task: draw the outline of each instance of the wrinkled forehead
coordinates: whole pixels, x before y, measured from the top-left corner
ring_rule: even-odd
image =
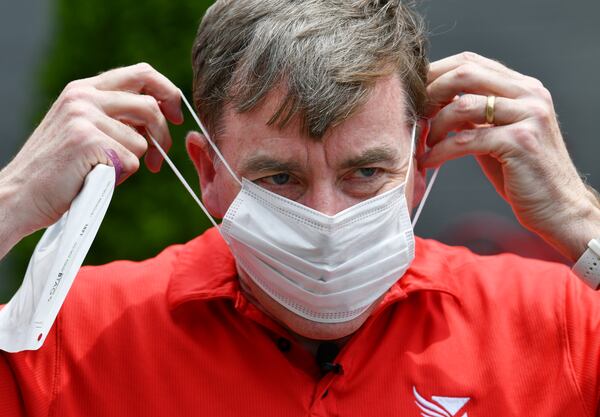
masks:
[[[368,98],[353,114],[349,114],[343,121],[332,127],[320,138],[309,137],[303,128],[303,121],[300,115],[296,116],[284,126],[269,123],[274,113],[280,106],[280,101],[284,93],[276,89],[270,92],[262,103],[251,111],[239,112],[231,105],[226,106],[222,126],[218,133],[219,146],[228,160],[234,164],[242,160],[247,160],[266,153],[274,153],[292,159],[306,156],[299,151],[304,148],[318,145],[325,148],[330,156],[339,155],[345,159],[371,152],[386,150],[391,153],[395,153],[397,157],[406,156],[410,149],[412,128],[414,121],[408,118],[406,108],[406,95],[401,84],[395,76],[380,80],[374,85]]]

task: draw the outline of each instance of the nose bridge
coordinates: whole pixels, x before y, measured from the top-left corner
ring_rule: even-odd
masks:
[[[304,194],[298,202],[319,212],[326,215],[333,215],[340,211],[339,206],[340,197],[336,191],[336,175],[329,164],[325,142],[318,142],[312,141],[307,143],[307,166],[309,167],[307,181],[307,186]]]
[[[326,215],[334,215],[346,208],[344,205],[344,198],[340,194],[336,186],[335,181],[329,180],[325,178],[319,178],[310,185],[301,203]]]

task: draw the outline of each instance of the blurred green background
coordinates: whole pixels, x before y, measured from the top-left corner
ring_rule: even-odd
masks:
[[[208,0],[147,0],[143,2],[136,0],[58,0],[54,7],[54,31],[52,43],[40,68],[39,103],[32,125],[36,124],[69,81],[95,75],[103,71],[144,61],[149,63],[173,82],[191,99],[191,47],[201,17],[212,2]],[[184,242],[196,236],[210,224],[165,164],[158,175],[151,174],[145,167],[116,189],[108,214],[86,259],[85,264],[101,264],[117,259],[141,260],[153,256],[170,244]],[[42,232],[38,232],[23,240],[12,252],[13,271],[0,297],[0,302],[7,301],[20,284],[30,256]],[[186,154],[184,140],[186,132],[195,128],[186,110],[186,120],[183,126],[170,125],[174,143],[170,155],[193,187],[198,184],[194,168]]]

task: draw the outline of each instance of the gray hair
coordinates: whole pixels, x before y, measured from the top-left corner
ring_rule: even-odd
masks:
[[[194,42],[192,56],[194,77],[193,96],[198,113],[214,137],[221,129],[221,121],[225,107],[230,104],[238,112],[250,111],[258,105],[273,88],[282,88],[284,96],[268,124],[283,127],[298,114],[301,118],[303,132],[314,138],[321,138],[329,128],[349,117],[366,102],[376,80],[397,73],[406,92],[408,117],[414,119],[423,113],[426,100],[426,82],[428,66],[426,55],[426,39],[423,21],[410,1],[392,0],[218,0],[207,11],[200,25]]]

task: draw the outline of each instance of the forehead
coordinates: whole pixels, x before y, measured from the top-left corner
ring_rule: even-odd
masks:
[[[300,116],[294,118],[284,127],[267,124],[279,107],[283,92],[278,90],[271,91],[260,105],[248,112],[238,113],[231,106],[227,106],[223,119],[223,128],[219,135],[219,145],[226,159],[233,165],[239,165],[241,161],[254,157],[258,154],[270,154],[288,158],[302,155],[302,150],[319,142],[333,159],[336,155],[347,157],[363,152],[372,147],[397,147],[399,151],[408,149],[410,145],[410,129],[413,121],[407,119],[406,95],[399,79],[395,75],[376,81],[365,103],[341,123],[330,128],[321,139],[311,138],[303,132]]]

